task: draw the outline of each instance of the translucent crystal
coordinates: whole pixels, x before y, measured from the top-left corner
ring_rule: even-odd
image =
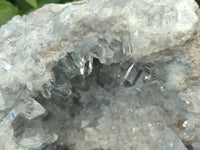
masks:
[[[1,106],[0,110],[1,108],[1,110],[8,109],[13,107],[17,99],[22,98],[22,99],[27,97],[29,92],[23,87],[17,86],[14,87],[10,89],[1,90],[0,96],[1,102],[0,101]]]
[[[50,87],[48,88],[43,88],[41,91],[42,96],[46,98],[51,98],[51,88]]]
[[[43,129],[41,125],[41,122],[40,122],[34,121],[36,122],[27,123],[24,128],[24,132],[23,133],[19,139],[19,144],[23,146],[25,148],[41,148],[41,147],[43,143],[44,138],[44,134]]]
[[[171,129],[167,128],[160,134],[162,135],[158,138],[157,142],[156,140],[155,142],[151,148],[151,150],[187,150],[187,149],[181,141]]]
[[[85,63],[86,63],[84,58],[79,55],[80,54],[72,53],[71,55],[73,59],[73,60],[76,65],[80,70],[80,74],[83,75],[85,71],[84,72],[85,68]]]
[[[32,98],[29,98],[25,100],[22,107],[22,104],[20,107],[21,111],[21,115],[22,115],[26,118],[30,120],[31,120],[45,113],[45,110],[41,104],[39,104],[36,100]]]
[[[55,95],[59,96],[60,94],[60,97],[64,96],[65,97],[71,95],[72,91],[71,90],[71,86],[72,88],[71,84],[69,80],[67,80],[62,84],[58,84],[54,83],[52,89],[52,93]]]
[[[9,112],[10,120],[11,121],[12,121],[19,115],[21,115],[30,120],[31,120],[45,113],[45,109],[34,99],[29,97],[30,98],[25,99],[25,101],[24,102],[17,105]]]

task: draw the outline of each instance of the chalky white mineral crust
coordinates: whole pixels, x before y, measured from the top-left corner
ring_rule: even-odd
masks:
[[[151,146],[156,149],[156,142],[163,141],[168,141],[166,145],[158,145],[167,149],[175,145],[179,148],[186,149],[179,137],[186,141],[191,141],[195,148],[198,149],[198,134],[191,135],[189,131],[200,132],[200,128],[195,128],[200,121],[196,117],[200,111],[199,104],[199,85],[188,86],[185,80],[189,76],[191,63],[186,52],[188,41],[192,41],[198,29],[198,7],[194,0],[100,0],[83,0],[83,1],[65,4],[49,4],[25,16],[17,16],[0,28],[0,132],[0,149],[7,150],[41,149],[43,143],[54,143],[60,136],[65,145],[73,145],[76,150],[93,150],[100,148],[120,150],[125,149],[150,150]],[[58,90],[65,91],[68,95],[72,94],[70,83],[67,79],[67,90],[65,86],[53,89],[54,77],[53,68],[70,53],[75,66],[79,71],[67,78],[85,74],[85,65],[89,60],[89,67],[87,71],[91,74],[93,58],[98,58],[102,64],[108,65],[124,61],[131,57],[134,61],[145,62],[152,62],[155,66],[159,66],[155,59],[161,63],[161,73],[156,72],[156,79],[143,71],[141,76],[148,80],[148,87],[140,78],[135,87],[127,89],[117,86],[111,89],[108,84],[106,90],[98,85],[87,93],[81,93],[82,101],[85,105],[79,117],[69,118],[68,108],[64,111],[51,104],[46,104],[45,107],[53,110],[55,118],[46,124],[38,117],[45,113],[43,106],[34,100],[39,90],[47,100],[51,95],[51,90]],[[178,117],[183,116],[180,126],[188,131],[173,133],[167,126],[175,126]],[[66,117],[68,122],[66,126],[72,130],[58,131],[55,120],[61,120]],[[113,70],[112,79],[122,80],[123,73],[112,66],[107,71]],[[65,72],[76,70],[67,63]],[[91,97],[97,97],[96,104],[88,102]],[[192,106],[185,106],[187,111],[182,112],[184,101]],[[25,118],[26,121],[17,122],[18,117]],[[23,129],[23,134],[15,135]],[[48,133],[43,126],[53,133]],[[167,111],[176,113],[169,115]],[[60,135],[54,134],[54,129]],[[109,101],[104,104],[105,98]],[[92,80],[91,86],[95,85]],[[87,113],[92,114],[89,118]],[[196,113],[195,116],[189,112]],[[170,138],[175,139],[173,143]],[[165,55],[165,51],[170,53]],[[154,84],[159,85],[154,88]],[[15,126],[20,127],[15,130]],[[176,91],[167,91],[172,89]]]

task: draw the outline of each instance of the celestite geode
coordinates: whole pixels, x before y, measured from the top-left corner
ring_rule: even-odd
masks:
[[[7,150],[139,150],[200,150],[200,83],[199,79],[200,71],[199,51],[200,45],[199,9],[195,1],[190,0],[84,0],[82,1],[60,5],[56,4],[49,4],[25,16],[17,16],[0,28],[0,150]]]

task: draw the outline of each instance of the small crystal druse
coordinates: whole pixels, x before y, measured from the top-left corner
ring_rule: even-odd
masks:
[[[25,16],[17,16],[0,28],[0,150],[7,150],[176,150],[200,150],[200,143],[200,86],[199,77],[200,73],[199,48],[199,10],[197,4],[192,0],[111,0],[85,0],[78,2],[59,5],[53,4],[47,5]]]

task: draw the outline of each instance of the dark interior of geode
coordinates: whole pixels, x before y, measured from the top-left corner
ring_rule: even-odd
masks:
[[[186,120],[185,115],[188,111],[184,109],[184,102],[179,99],[177,90],[166,88],[170,67],[174,64],[184,67],[186,74],[190,69],[187,63],[185,53],[180,51],[168,51],[162,54],[156,54],[137,61],[131,58],[125,61],[108,65],[100,63],[98,59],[94,58],[92,64],[92,72],[88,73],[91,64],[88,61],[85,65],[84,74],[80,74],[80,69],[73,63],[73,59],[69,54],[57,63],[53,69],[55,80],[51,82],[51,85],[44,85],[43,90],[39,92],[34,98],[47,110],[46,114],[36,119],[29,122],[25,121],[21,118],[16,119],[13,123],[16,138],[21,138],[25,126],[39,122],[45,132],[58,134],[58,138],[55,142],[42,145],[43,150],[77,150],[82,147],[89,150],[99,150],[108,149],[113,150],[117,148],[122,149],[137,149],[140,142],[145,143],[152,149],[159,149],[158,139],[170,140],[171,134],[168,138],[162,135],[164,129],[169,128],[177,135],[177,139],[180,138],[187,148],[193,150],[189,141],[185,141],[183,134],[188,134],[182,124]],[[176,141],[177,146],[181,147],[180,141]],[[135,137],[139,141],[133,141]],[[100,139],[100,135],[104,137]],[[95,132],[100,129],[98,133]],[[102,144],[95,144],[103,142]],[[149,145],[150,142],[154,144]],[[95,142],[95,137],[97,138]]]

